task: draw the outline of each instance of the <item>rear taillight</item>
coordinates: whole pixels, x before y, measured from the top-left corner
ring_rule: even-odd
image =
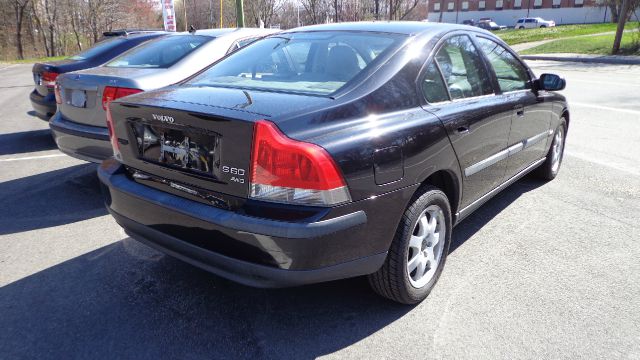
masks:
[[[55,81],[59,74],[60,73],[52,72],[48,72],[46,71],[41,73],[41,85],[45,85],[46,87],[53,88],[55,85]]]
[[[255,123],[250,184],[250,196],[256,199],[277,202],[321,206],[329,206],[351,201],[350,195],[340,171],[331,157],[322,147],[314,144],[293,140],[285,136],[272,122],[261,120]]]
[[[143,90],[131,88],[118,87],[106,86],[103,91],[102,102],[103,109],[107,111],[108,103],[111,101],[115,100],[119,98],[138,93],[142,92]]]
[[[115,158],[121,162],[122,158],[119,147],[118,139],[115,132],[115,125],[112,118],[109,104],[116,99],[130,95],[142,92],[143,90],[138,89],[106,86],[103,91],[102,104],[103,108],[106,112],[106,121],[110,140]]]
[[[54,86],[54,88],[55,100],[57,104],[62,104],[62,99],[60,86],[57,82]]]
[[[106,122],[108,130],[110,140],[115,158],[121,162],[122,158],[119,147],[118,139],[115,132],[115,128],[114,124],[108,104],[107,103],[106,110]]]

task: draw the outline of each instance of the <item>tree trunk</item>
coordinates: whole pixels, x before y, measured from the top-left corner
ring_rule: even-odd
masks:
[[[612,50],[612,54],[616,54],[619,52],[625,24],[629,13],[630,4],[631,0],[623,0],[623,2],[620,9],[619,18],[617,29]]]
[[[76,14],[74,13],[72,13],[72,20],[71,22],[72,26],[72,30],[73,30],[76,42],[76,46],[77,46],[79,52],[83,51],[82,50],[82,46],[79,33],[78,32],[78,28],[76,20]]]
[[[24,11],[28,4],[28,0],[24,4],[20,4],[18,1],[14,1],[14,5],[16,21],[16,44],[18,56],[19,59],[24,59],[24,51],[23,46],[22,31],[24,15]]]

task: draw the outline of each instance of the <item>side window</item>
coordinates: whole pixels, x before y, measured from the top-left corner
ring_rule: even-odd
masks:
[[[227,54],[234,52],[240,48],[238,42],[234,42],[231,46],[227,52]]]
[[[240,48],[241,48],[257,40],[258,39],[254,37],[252,38],[248,38],[240,40],[237,43],[239,47]]]
[[[422,84],[422,89],[427,101],[431,103],[435,103],[449,100],[449,95],[446,86],[443,81],[441,74],[437,67],[435,62],[433,60],[426,69],[424,77]]]
[[[436,60],[441,70],[452,99],[459,99],[491,94],[493,91],[490,80],[479,53],[467,35],[459,35],[448,39],[436,54]]]
[[[530,88],[527,72],[523,66],[506,48],[491,40],[481,37],[477,37],[478,44],[488,59],[495,72],[501,91],[506,92],[520,90],[524,90]]]

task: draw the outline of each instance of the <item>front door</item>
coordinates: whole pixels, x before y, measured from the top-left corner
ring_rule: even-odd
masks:
[[[489,62],[497,80],[498,86],[502,95],[508,98],[513,110],[512,115],[511,129],[508,138],[509,158],[507,164],[507,178],[516,174],[544,156],[549,136],[549,131],[551,116],[550,102],[545,102],[544,94],[537,95],[532,89],[532,80],[526,67],[507,48],[488,38],[477,36],[476,41]]]
[[[429,104],[425,109],[440,118],[446,129],[460,164],[463,176],[463,186],[461,208],[465,207],[499,185],[503,180],[506,171],[507,145],[512,113],[512,108],[495,94],[489,73],[482,60],[481,55],[468,35],[454,35],[445,41],[437,51],[435,58],[426,68],[422,81],[422,86],[425,97]]]

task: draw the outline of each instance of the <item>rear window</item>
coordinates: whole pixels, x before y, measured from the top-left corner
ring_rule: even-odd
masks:
[[[114,38],[110,39],[107,39],[99,42],[90,48],[75,55],[70,57],[69,59],[74,60],[83,60],[97,56],[103,53],[107,52],[126,41],[124,38]]]
[[[215,86],[278,91],[325,95],[335,92],[374,62],[381,54],[400,45],[405,36],[397,34],[329,32],[308,32],[304,33],[295,33],[265,38],[237,51],[185,84],[193,86]]]
[[[155,40],[133,49],[118,57],[105,65],[108,67],[147,68],[168,68],[176,63],[203,44],[213,39],[213,37],[196,35],[180,35],[178,36],[170,36]]]

